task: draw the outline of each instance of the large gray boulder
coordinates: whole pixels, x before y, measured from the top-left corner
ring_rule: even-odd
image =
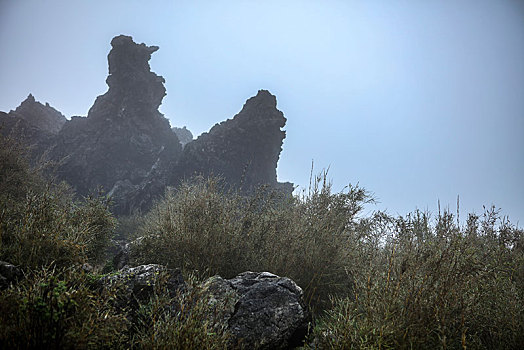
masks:
[[[239,347],[250,349],[279,349],[292,348],[301,345],[306,335],[311,317],[303,300],[303,294],[301,288],[288,278],[282,277],[266,272],[245,272],[232,279],[226,280],[216,275],[204,283],[204,290],[210,297],[209,303],[222,305],[221,310],[216,313],[214,322],[218,325],[225,325],[232,336],[231,346],[234,348]]]

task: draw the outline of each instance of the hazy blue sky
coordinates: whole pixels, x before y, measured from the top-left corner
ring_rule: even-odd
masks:
[[[173,126],[186,126],[197,135],[238,112],[247,98],[255,95],[258,89],[267,89],[277,96],[278,106],[288,119],[287,133],[278,167],[278,180],[294,182],[302,187],[307,186],[312,159],[317,170],[329,166],[335,189],[340,190],[348,183],[358,183],[374,193],[381,203],[373,208],[386,209],[392,214],[405,214],[417,208],[435,211],[439,198],[442,206],[455,211],[456,196],[460,195],[462,216],[471,211],[481,214],[483,205],[494,204],[513,220],[524,224],[524,1],[515,0],[311,1],[65,1],[0,0],[0,111],[12,110],[31,92],[40,102],[48,102],[67,116],[85,115],[97,96],[106,92],[107,58],[112,37],[119,34],[131,35],[135,41],[160,46],[151,61],[152,70],[165,78],[167,91],[161,109]]]

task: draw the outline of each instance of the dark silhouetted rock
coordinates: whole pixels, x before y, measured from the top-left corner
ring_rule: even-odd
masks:
[[[248,349],[282,349],[300,346],[305,338],[311,318],[310,314],[303,300],[302,290],[290,279],[277,276],[267,272],[258,273],[252,272],[245,272],[232,279],[226,280],[218,276],[212,278],[205,282],[204,288],[211,297],[209,302],[223,305],[215,316],[213,322],[227,325],[227,330],[233,335],[232,346],[242,346]]]
[[[286,122],[282,112],[276,108],[276,98],[267,91],[261,90],[246,102],[243,108],[234,118],[216,125],[208,132],[193,140],[193,135],[185,128],[171,128],[169,122],[158,110],[163,98],[166,94],[163,78],[150,70],[149,60],[158,47],[135,43],[130,36],[119,35],[111,41],[112,48],[108,56],[109,72],[107,79],[108,91],[97,98],[86,117],[73,116],[69,121],[51,106],[37,103],[31,94],[14,112],[0,114],[0,132],[14,136],[32,148],[33,160],[44,154],[56,164],[56,177],[71,184],[79,196],[86,196],[101,188],[113,198],[113,211],[116,215],[147,211],[155,200],[163,195],[167,186],[177,186],[184,180],[196,175],[219,176],[232,187],[240,187],[246,193],[261,185],[268,185],[290,194],[293,189],[292,183],[281,183],[277,181],[276,169],[286,132],[282,130]]]
[[[21,269],[7,262],[0,261],[0,290],[8,288],[12,284],[16,282],[23,277],[23,273]]]
[[[123,268],[128,265],[130,258],[130,253],[129,244],[124,241],[118,241],[112,240],[111,245],[109,250],[109,254],[112,258],[111,259],[113,269],[119,270]]]
[[[214,175],[223,177],[227,183],[236,186],[241,186],[248,191],[253,188],[264,184],[280,188],[289,193],[293,191],[293,185],[289,183],[277,183],[276,169],[286,131],[281,130],[286,123],[286,119],[281,111],[276,108],[276,98],[266,90],[260,90],[256,96],[247,100],[242,109],[234,118],[215,125],[208,133],[204,133],[195,140],[186,145],[179,163],[177,177],[182,178],[187,178],[196,174],[205,176]]]
[[[172,129],[173,131],[177,136],[182,146],[184,147],[185,145],[193,140],[193,135],[190,130],[188,130],[185,126],[181,128],[177,127],[173,127]]]
[[[74,117],[63,126],[51,155],[54,159],[62,161],[57,175],[71,184],[80,195],[86,195],[100,186],[112,195],[115,201],[115,213],[128,213],[136,209],[146,209],[154,197],[164,193],[166,174],[171,172],[181,152],[181,146],[176,134],[172,132],[168,120],[157,110],[165,94],[164,79],[150,71],[149,60],[158,47],[134,43],[131,37],[122,35],[114,38],[111,43],[113,47],[108,56],[109,74],[107,81],[109,88],[105,94],[98,97],[89,112],[87,118]]]
[[[54,138],[58,133],[66,122],[66,117],[52,107],[47,103],[44,105],[39,102],[37,102],[31,93],[15,110],[12,110],[8,113],[0,112],[0,132],[5,136],[10,136],[31,149],[32,158],[36,158],[41,155],[52,143]]]
[[[9,115],[25,120],[30,125],[35,127],[41,130],[46,131],[52,134],[57,134],[66,122],[66,117],[47,103],[44,105],[36,101],[32,94],[31,93],[14,111],[10,111]]]

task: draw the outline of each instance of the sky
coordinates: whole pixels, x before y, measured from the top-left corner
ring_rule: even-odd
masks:
[[[458,195],[462,219],[470,212],[482,214],[484,206],[494,205],[514,223],[524,224],[524,2],[519,0],[472,0],[294,1],[290,0],[242,1],[150,1],[0,0],[0,111],[15,109],[31,93],[42,103],[47,102],[68,117],[87,114],[96,97],[106,92],[107,62],[111,39],[119,34],[131,35],[136,42],[161,47],[150,60],[151,70],[165,78],[167,92],[160,109],[173,126],[186,126],[196,136],[239,112],[245,100],[266,88],[277,97],[278,107],[288,119],[284,143],[277,170],[279,181],[290,181],[299,186],[297,193],[308,187],[312,162],[316,173],[328,168],[334,191],[341,191],[347,184],[358,184],[373,193],[379,203],[365,210],[384,210],[393,215],[404,215],[417,209],[437,212],[437,203],[455,213]]]

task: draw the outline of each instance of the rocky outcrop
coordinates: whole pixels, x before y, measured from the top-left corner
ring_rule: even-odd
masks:
[[[6,113],[0,112],[0,132],[5,136],[10,136],[17,140],[22,144],[31,148],[33,159],[41,155],[52,143],[54,138],[59,132],[66,122],[66,117],[52,107],[47,103],[44,105],[34,99],[32,94],[29,95],[16,109]]]
[[[289,193],[293,191],[293,185],[289,183],[277,183],[276,169],[286,131],[281,130],[286,123],[286,119],[281,111],[276,108],[276,98],[266,90],[260,90],[257,95],[247,100],[242,109],[234,118],[216,125],[207,133],[202,134],[195,140],[187,144],[177,167],[176,178],[188,178],[196,174],[205,176],[214,175],[223,177],[230,185],[239,186],[248,191],[260,185],[266,184],[275,187],[280,188]]]
[[[177,127],[173,127],[172,129],[173,131],[177,136],[183,148],[187,143],[188,143],[192,141],[193,139],[193,135],[190,130],[188,130],[185,126],[181,128]]]
[[[29,93],[29,96],[13,111],[9,113],[12,117],[19,118],[26,121],[30,125],[40,130],[54,134],[58,133],[66,122],[66,117],[47,103],[44,105],[36,101],[33,95]]]
[[[226,280],[218,276],[213,277],[204,284],[204,288],[211,297],[210,302],[222,305],[222,309],[216,314],[214,322],[227,325],[226,329],[233,335],[232,344],[234,348],[240,347],[248,349],[282,349],[296,347],[301,345],[306,335],[311,316],[304,302],[301,288],[288,278],[282,277],[266,272],[245,272],[232,279]]]
[[[54,163],[58,179],[67,181],[81,197],[88,195],[100,188],[112,197],[114,205],[113,210],[115,214],[129,214],[135,211],[147,211],[155,200],[163,195],[167,186],[177,187],[184,180],[196,175],[219,176],[232,187],[239,187],[246,193],[262,184],[291,193],[293,189],[292,184],[277,182],[276,169],[285,134],[284,127],[286,120],[282,112],[276,108],[276,98],[264,89],[246,102],[242,110],[233,118],[216,125],[208,132],[193,140],[193,135],[185,128],[172,128],[158,109],[166,92],[163,78],[150,70],[149,60],[158,47],[135,43],[130,36],[119,35],[111,41],[112,48],[108,56],[109,72],[107,79],[108,91],[97,98],[86,117],[73,117],[68,122],[63,115],[48,105],[41,105],[31,94],[14,112],[0,114],[0,132],[11,135],[32,147],[33,159],[45,154]]]
[[[118,288],[117,299],[118,306],[122,309],[129,309],[135,312],[140,302],[147,302],[154,295],[156,286],[161,285],[165,285],[171,297],[176,297],[177,293],[182,292],[187,287],[180,270],[172,269],[168,269],[161,265],[151,264],[134,267],[125,267],[117,272],[103,277],[98,282],[100,288],[105,289],[113,287]]]
[[[111,40],[112,49],[108,56],[109,74],[107,81],[109,88],[105,94],[98,97],[89,112],[87,118],[74,117],[64,125],[58,136],[56,144],[51,154],[54,159],[62,161],[57,175],[72,185],[80,195],[86,195],[98,187],[102,187],[114,197],[117,213],[129,212],[135,209],[144,209],[152,198],[163,193],[167,173],[171,172],[181,153],[181,146],[176,134],[172,132],[168,120],[157,110],[165,94],[164,79],[151,71],[148,61],[158,47],[134,43],[131,37],[120,35]]]

